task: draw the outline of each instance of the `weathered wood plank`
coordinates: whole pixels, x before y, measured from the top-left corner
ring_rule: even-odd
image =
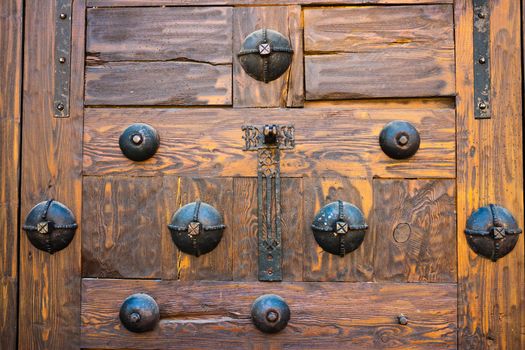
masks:
[[[231,65],[214,65],[207,63],[181,62],[171,61],[156,61],[154,62],[113,62],[98,66],[90,66],[86,67],[85,105],[92,105],[227,105],[231,105],[232,71]]]
[[[117,7],[140,6],[177,6],[197,5],[201,6],[222,5],[310,5],[370,5],[383,4],[387,5],[408,4],[418,5],[423,4],[452,4],[454,0],[87,0],[90,7],[103,6]]]
[[[429,6],[384,6],[306,9],[304,13],[306,98],[310,100],[355,98],[448,96],[455,94],[455,79],[453,25],[453,16],[452,7],[447,5]]]
[[[243,283],[143,281],[125,280],[88,280],[83,280],[82,333],[82,346],[88,348],[97,347],[101,348],[122,347],[141,349],[157,348],[172,349],[216,348],[218,343],[230,349],[281,348],[292,349],[317,349],[333,348],[334,344],[344,349],[456,349],[456,285],[449,284],[297,283]],[[118,310],[123,300],[129,295],[137,292],[146,292],[156,299],[161,311],[161,323],[151,332],[139,334],[126,331],[118,322]],[[265,293],[273,293],[283,296],[290,306],[292,315],[289,325],[282,332],[269,336],[259,331],[250,322],[250,307],[255,298]],[[409,318],[408,326],[398,325],[397,316],[402,313]]]
[[[325,205],[334,201],[341,200],[349,202],[357,206],[363,213],[366,221],[369,225],[376,219],[372,216],[373,198],[372,180],[368,179],[351,179],[339,177],[340,178],[311,178],[305,179],[304,190],[304,239],[305,243],[303,264],[304,270],[304,281],[372,281],[374,272],[373,258],[376,253],[374,249],[376,237],[375,232],[368,231],[362,244],[357,250],[342,257],[325,252],[316,242],[311,229],[313,219],[319,210]]]
[[[18,269],[18,220],[19,198],[20,151],[22,76],[23,2],[19,0],[8,0],[0,2],[0,52],[2,52],[2,60],[0,64],[0,196],[0,338],[0,349],[11,350],[16,349],[17,339],[17,323],[18,313],[17,309]]]
[[[458,125],[457,144],[458,164],[457,187],[457,219],[459,306],[459,347],[466,349],[523,349],[525,345],[524,335],[520,334],[525,322],[525,311],[524,240],[522,236],[512,253],[494,263],[476,255],[469,247],[465,238],[464,231],[467,219],[474,210],[490,203],[502,205],[512,212],[521,229],[524,223],[523,204],[522,103],[521,94],[520,1],[507,0],[490,2],[491,16],[491,120],[474,120],[473,73],[472,21],[473,15],[472,0],[457,0],[455,4],[457,55],[457,115]]]
[[[126,278],[160,278],[161,236],[162,226],[166,225],[162,211],[163,194],[161,178],[133,177],[83,177],[83,198],[82,273],[83,277]]]
[[[269,122],[295,125],[296,146],[294,150],[283,152],[281,169],[283,177],[298,176],[401,177],[422,177],[453,178],[455,174],[455,117],[453,109],[364,109],[336,109],[332,108],[314,109],[223,109],[216,108],[197,109],[86,109],[84,148],[84,170],[86,174],[95,175],[124,173],[138,175],[172,174],[210,177],[215,176],[256,176],[256,152],[244,152],[241,125],[263,125]],[[419,129],[422,141],[420,149],[416,155],[408,160],[397,161],[389,158],[381,151],[378,141],[379,132],[387,122],[399,119],[410,121]],[[156,155],[147,161],[139,163],[133,162],[123,156],[118,146],[118,138],[126,126],[136,122],[145,122],[155,127],[160,133],[161,145]]]
[[[374,266],[374,281],[420,282],[457,282],[456,232],[455,185],[454,180],[374,180],[374,220],[370,222],[370,230],[376,237],[374,247],[368,247],[375,253]]]
[[[232,101],[232,7],[201,8],[197,7],[169,8],[148,7],[146,8],[97,8],[88,10],[87,43],[86,92],[85,101],[86,105],[229,105]]]
[[[152,61],[182,61],[199,62],[211,64],[232,64],[232,8],[228,7],[148,7],[146,8],[101,8],[89,9],[87,13],[86,44],[86,59],[89,65],[103,64],[107,62],[147,60]]]
[[[162,251],[162,264],[162,279],[194,280],[232,280],[232,246],[235,233],[232,228],[233,204],[233,178],[189,178],[185,177],[179,178],[170,176],[164,177],[162,189],[165,196],[165,207],[172,209],[164,225],[165,227],[170,221],[172,216],[180,207],[195,201],[200,200],[214,206],[221,214],[226,226],[220,243],[214,250],[204,255],[197,257],[178,251],[172,240],[168,229],[164,229],[163,245],[169,245],[169,247],[163,246]]]
[[[46,199],[53,198],[67,205],[75,215],[77,223],[81,225],[82,183],[83,83],[84,57],[85,4],[84,0],[74,1],[72,13],[75,22],[72,28],[71,85],[70,118],[53,118],[53,100],[54,34],[55,8],[46,0],[37,0],[25,3],[24,96],[23,104],[24,116],[22,139],[23,152],[21,172],[21,215],[23,219],[34,205]],[[30,244],[24,232],[20,232],[20,265],[19,288],[19,307],[19,349],[78,349],[80,344],[81,239],[81,227],[79,227],[73,240],[67,248],[53,255],[36,249]]]
[[[257,178],[234,178],[234,202],[232,220],[232,232],[234,232],[233,245],[233,281],[256,281],[258,277],[258,267],[257,263],[258,249],[257,200]],[[303,214],[303,189],[302,178],[281,178],[281,207],[282,213],[281,220],[283,256],[282,261],[283,281],[303,281],[303,224],[302,220]]]
[[[303,54],[301,10],[301,6],[276,6],[258,7],[239,7],[234,9],[234,15],[233,52],[235,56],[233,75],[234,88],[233,93],[233,107],[300,107],[304,104],[303,61]],[[258,81],[246,74],[239,62],[237,55],[245,38],[254,31],[262,28],[266,28],[278,31],[290,40],[291,45],[294,50],[292,65],[280,78],[268,83]]]

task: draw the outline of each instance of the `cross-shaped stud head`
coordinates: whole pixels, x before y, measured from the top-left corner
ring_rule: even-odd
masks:
[[[270,43],[262,43],[258,45],[259,54],[264,56],[265,55],[269,55],[271,52],[271,48]]]
[[[492,230],[492,232],[494,239],[498,239],[497,240],[505,238],[506,232],[504,227],[493,227]]]
[[[37,231],[41,234],[48,234],[49,232],[49,222],[41,222],[37,224]]]
[[[346,222],[342,221],[338,221],[337,223],[336,221],[336,234],[339,235],[345,235],[349,230],[348,224]]]
[[[201,230],[201,224],[198,222],[190,222],[188,226],[188,235],[192,237],[195,237],[199,235]]]

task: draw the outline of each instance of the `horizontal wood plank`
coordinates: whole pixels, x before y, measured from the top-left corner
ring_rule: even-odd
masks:
[[[92,105],[196,105],[232,105],[232,65],[214,65],[207,63],[167,61],[155,62],[115,62],[102,65],[86,67],[85,86],[85,105]]]
[[[410,97],[447,96],[455,94],[455,75],[453,21],[452,7],[447,5],[434,5],[430,6],[383,6],[304,9],[306,98],[310,100],[391,97]]]
[[[218,343],[230,349],[251,349],[265,346],[274,348],[303,349],[307,343],[309,349],[325,349],[334,345],[347,349],[456,349],[456,299],[457,287],[453,284],[429,284],[357,283],[353,284],[331,283],[242,283],[115,280],[97,280],[85,279],[83,283],[82,300],[82,348],[126,348],[145,349],[154,348],[173,349],[216,348]],[[140,334],[126,331],[118,321],[118,312],[122,302],[128,295],[144,291],[157,300],[161,313],[161,321],[153,331]],[[267,293],[274,293],[284,297],[291,309],[291,321],[282,332],[270,336],[255,329],[250,320],[250,306],[257,297]],[[396,318],[402,313],[410,320],[407,326],[399,325]]]
[[[112,7],[145,6],[178,6],[197,5],[201,6],[222,5],[311,5],[373,5],[382,4],[386,5],[409,4],[452,4],[454,0],[87,0],[88,6],[93,7],[107,6]]]
[[[232,105],[232,7],[183,7],[173,8],[147,7],[145,8],[95,8],[88,11],[86,58],[86,105]]]
[[[263,125],[269,123],[285,124],[290,123],[295,125],[296,148],[292,150],[282,152],[281,169],[283,176],[294,176],[403,177],[413,178],[422,177],[455,178],[455,117],[453,109],[418,109],[372,110],[319,108],[313,109],[222,109],[218,108],[196,109],[101,109],[97,108],[85,110],[84,174],[97,175],[125,173],[137,176],[151,176],[159,173],[210,177],[215,176],[256,176],[256,152],[244,152],[241,125]],[[421,133],[421,147],[413,158],[406,160],[392,160],[381,151],[378,140],[381,129],[390,121],[400,119],[412,122]],[[133,162],[123,156],[118,146],[118,137],[127,126],[136,122],[148,123],[158,130],[161,140],[160,148],[154,157],[144,162]]]
[[[91,65],[119,61],[156,60],[185,60],[206,62],[210,64],[232,64],[232,7],[184,7],[174,8],[148,7],[146,8],[99,8],[89,9],[87,13],[86,44],[86,61]]]

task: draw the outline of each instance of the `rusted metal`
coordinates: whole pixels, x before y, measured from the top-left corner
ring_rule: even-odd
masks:
[[[217,247],[222,238],[223,232],[226,226],[223,223],[223,219],[219,212],[212,206],[206,203],[198,201],[188,204],[179,209],[173,216],[171,222],[168,226],[171,233],[172,239],[178,249],[188,254],[199,256],[210,252]]]
[[[490,50],[490,9],[488,0],[473,0],[473,54],[474,76],[474,109],[475,119],[491,119],[490,93],[491,87],[491,72],[490,65],[491,61]]]
[[[465,232],[468,244],[477,254],[494,261],[510,253],[514,248],[522,231],[518,226],[516,220],[508,210],[500,206],[491,203],[490,205],[482,207],[472,213],[467,222]]]
[[[341,201],[337,201],[328,204],[321,208],[315,217],[311,226],[317,243],[326,251],[332,254],[341,256],[342,257],[346,254],[352,252],[360,246],[364,239],[368,226],[365,222],[364,217],[360,209],[350,203]]]
[[[280,150],[292,150],[295,146],[294,129],[293,125],[266,125],[261,128],[254,126],[243,126],[245,144],[244,151],[258,151],[258,187],[257,191],[258,205],[258,265],[259,269],[258,276],[260,281],[282,281],[282,250],[281,227],[281,190],[280,167]]]
[[[70,209],[60,202],[50,199],[50,200],[41,202],[31,209],[26,218],[23,227],[31,243],[38,249],[52,254],[63,249],[68,246],[73,239],[78,226],[74,216]]]
[[[292,61],[293,50],[288,39],[280,33],[269,29],[261,29],[252,33],[246,37],[238,54],[239,62],[246,73],[254,79],[267,83],[280,77],[288,68]]]
[[[54,117],[69,117],[70,93],[71,58],[72,18],[72,0],[55,0],[55,25],[54,72]]]

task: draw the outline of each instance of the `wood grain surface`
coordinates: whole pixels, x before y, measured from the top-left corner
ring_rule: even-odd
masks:
[[[84,173],[91,175],[99,175],[125,173],[142,176],[161,174],[187,175],[204,177],[223,176],[256,176],[256,152],[244,152],[241,125],[262,125],[270,123],[285,124],[290,123],[295,125],[296,149],[283,152],[281,163],[282,176],[295,176],[402,177],[413,178],[422,177],[451,178],[455,177],[455,118],[453,109],[397,109],[393,110],[375,109],[338,109],[334,108],[312,109],[224,109],[217,108],[196,109],[86,109],[84,148]],[[412,122],[421,133],[421,147],[415,156],[407,160],[392,160],[381,151],[378,141],[379,134],[384,125],[393,120],[406,120]],[[158,129],[161,140],[160,148],[154,157],[142,163],[133,162],[123,156],[118,146],[118,138],[127,125],[141,121]]]
[[[232,7],[195,7],[173,8],[145,7],[147,8],[97,8],[88,10],[85,105],[232,105]]]
[[[122,177],[83,177],[83,199],[82,272],[83,277],[139,278],[161,278],[161,263],[160,259],[162,226],[168,225],[162,214],[163,192],[161,178],[136,177],[132,178]]]
[[[85,279],[83,283],[82,324],[82,348],[101,348],[124,347],[139,349],[161,348],[166,349],[222,348],[237,349],[275,348],[298,349],[324,349],[336,347],[350,349],[456,349],[456,286],[452,284],[433,284],[357,283],[353,284],[331,283],[182,282],[123,280],[99,280]],[[123,300],[129,295],[138,292],[148,293],[158,302],[161,314],[161,322],[153,331],[140,334],[129,332],[122,327],[118,319],[118,311]],[[250,318],[250,306],[257,297],[269,293],[274,293],[283,297],[290,306],[292,316],[288,325],[282,332],[269,336],[257,330],[252,324]],[[402,313],[410,320],[407,326],[399,325],[396,318]]]
[[[468,246],[464,232],[466,221],[473,211],[483,206],[493,203],[506,207],[513,215],[522,229],[524,224],[523,203],[523,176],[522,113],[520,2],[510,0],[490,2],[491,34],[491,120],[474,120],[473,70],[472,23],[473,13],[472,2],[468,0],[457,0],[455,4],[457,55],[457,85],[458,89],[457,106],[458,129],[457,138],[458,165],[457,190],[458,293],[459,335],[458,346],[462,349],[523,349],[525,345],[525,293],[524,240],[522,236],[511,253],[495,263],[476,255]]]
[[[0,65],[0,188],[0,348],[6,350],[14,350],[17,346],[17,325],[18,311],[17,307],[18,271],[18,221],[19,199],[20,148],[22,80],[23,2],[19,0],[7,0],[0,2],[0,50],[2,57]]]
[[[19,304],[19,349],[52,349],[71,350],[80,348],[81,241],[82,169],[83,94],[85,2],[81,0],[73,2],[72,17],[76,19],[72,29],[70,118],[53,118],[53,97],[54,39],[53,28],[56,14],[54,6],[49,6],[49,1],[36,0],[25,3],[24,83],[22,147],[23,153],[21,171],[21,218],[25,217],[33,206],[42,201],[53,198],[70,208],[79,224],[75,237],[67,248],[52,255],[34,248],[27,238],[25,232],[20,231],[20,264],[19,287]]]
[[[452,6],[444,5],[430,6],[384,6],[332,8],[316,8],[304,10],[306,96],[307,100],[383,97],[418,97],[455,95],[455,86],[453,16]]]
[[[304,102],[304,86],[303,49],[302,12],[300,6],[274,6],[264,7],[259,6],[255,7],[238,7],[234,9],[233,53],[235,57],[233,71],[233,107],[301,107]],[[254,31],[265,28],[274,30],[284,35],[289,41],[294,51],[293,58],[290,68],[279,78],[269,83],[258,81],[248,75],[240,65],[237,55],[245,38]]]
[[[414,5],[429,4],[452,4],[454,0],[88,0],[87,5],[90,7],[103,6],[116,7],[139,6],[163,6],[206,5],[259,5],[312,5],[369,5],[382,4],[387,5],[410,4]]]

